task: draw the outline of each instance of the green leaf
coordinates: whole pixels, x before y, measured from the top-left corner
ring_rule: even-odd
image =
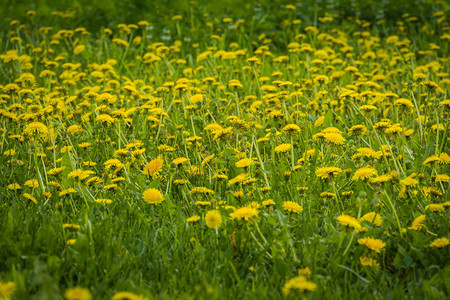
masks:
[[[138,185],[141,187],[145,186],[145,182],[146,180],[143,174],[139,172],[135,178]]]
[[[228,147],[223,150],[223,156],[225,157],[229,157],[227,156],[231,157],[235,155],[235,153],[233,149],[234,148],[228,148]]]
[[[80,185],[79,184],[76,188],[81,197],[86,199],[86,200],[90,202],[94,202],[95,199],[94,199],[92,195],[87,188],[85,188]]]
[[[156,178],[156,179],[152,181],[148,187],[148,188],[152,188],[157,189],[160,181],[160,178]]]
[[[333,126],[332,125],[333,117],[334,115],[332,110],[328,110],[326,114],[324,119],[323,126],[324,128],[329,127]]]
[[[74,181],[73,178],[69,178],[67,177],[69,173],[73,171],[72,160],[69,151],[67,151],[64,155],[61,162],[61,167],[65,167],[65,168],[61,174],[62,179],[62,183],[63,187],[72,186],[74,185]]]

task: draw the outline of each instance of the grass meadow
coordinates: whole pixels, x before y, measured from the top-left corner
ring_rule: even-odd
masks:
[[[444,1],[239,1],[131,1],[122,3],[90,1],[5,1],[0,23],[0,283],[0,299],[134,300],[179,299],[447,299],[450,292],[449,178],[450,150],[449,4]]]

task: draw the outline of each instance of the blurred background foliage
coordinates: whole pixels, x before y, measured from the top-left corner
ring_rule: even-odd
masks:
[[[65,23],[88,28],[91,32],[95,32],[104,27],[113,27],[121,23],[133,23],[143,20],[149,21],[155,29],[168,29],[174,15],[182,15],[187,23],[194,23],[205,19],[212,20],[231,16],[235,19],[244,19],[248,22],[252,21],[255,33],[265,32],[276,29],[288,17],[285,5],[290,4],[296,7],[295,16],[308,24],[316,24],[318,17],[328,14],[338,15],[342,21],[349,17],[357,17],[375,24],[386,21],[391,22],[401,19],[404,14],[418,17],[419,21],[426,22],[436,5],[448,8],[448,1],[414,0],[305,0],[300,1],[272,0],[247,1],[235,0],[212,1],[208,0],[130,0],[124,1],[108,0],[0,0],[1,7],[0,14],[2,20],[1,27],[8,26],[9,21],[16,19],[23,21],[24,11],[35,10],[37,20],[42,19],[47,24],[50,17],[55,24],[64,27]],[[54,10],[64,12],[71,12],[73,17],[69,18],[61,18],[52,14]],[[193,26],[197,24],[187,24]]]

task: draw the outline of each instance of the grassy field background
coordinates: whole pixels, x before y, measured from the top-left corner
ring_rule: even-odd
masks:
[[[450,27],[448,21],[449,4],[444,1],[136,1],[0,1],[0,123],[0,299],[267,299],[290,298],[338,299],[384,298],[445,299],[450,294],[449,237],[449,54]]]

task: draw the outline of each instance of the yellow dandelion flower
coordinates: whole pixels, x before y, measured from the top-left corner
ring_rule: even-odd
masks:
[[[319,127],[322,126],[323,122],[324,122],[325,116],[321,116],[317,118],[314,124],[315,127]]]
[[[387,182],[392,180],[392,176],[388,174],[384,174],[384,175],[377,176],[373,178],[372,178],[369,180],[373,183],[380,183]]]
[[[124,291],[123,291],[115,294],[114,295],[111,299],[112,300],[148,300],[148,298],[147,298],[142,295],[137,295],[133,293]]]
[[[175,159],[171,162],[178,166],[179,165],[180,165],[189,161],[190,160],[184,157],[180,157]]]
[[[364,237],[366,238],[362,238],[358,239],[358,243],[365,246],[370,249],[378,253],[379,253],[383,250],[386,245],[382,240],[369,237]]]
[[[336,145],[342,145],[346,141],[344,137],[339,133],[335,132],[325,132],[327,133],[323,133],[323,138],[324,136],[325,140]]]
[[[111,204],[113,201],[110,199],[97,199],[95,200],[94,201],[94,202],[102,204]]]
[[[154,179],[158,177],[163,165],[164,161],[162,157],[163,156],[158,156],[157,158],[151,161],[145,165],[143,172],[144,174],[152,177],[152,179]]]
[[[441,153],[439,156],[439,164],[450,164],[450,155],[449,155],[446,153]]]
[[[24,197],[26,198],[35,204],[37,204],[37,199],[32,195],[28,193],[24,193],[23,196]]]
[[[289,124],[285,126],[282,130],[282,132],[289,133],[287,134],[292,134],[299,133],[301,130],[299,126],[295,124]]]
[[[362,257],[361,255],[360,260],[361,265],[365,266],[369,266],[373,267],[380,268],[380,264],[374,259],[369,257],[363,256]]]
[[[424,226],[423,223],[425,221],[426,217],[425,215],[419,215],[417,218],[416,217],[412,223],[411,227],[407,228],[409,229],[414,230],[419,230]]]
[[[98,122],[102,123],[104,125],[109,125],[115,122],[115,119],[109,115],[107,114],[102,114],[98,116],[97,116],[95,120]]]
[[[222,217],[218,210],[211,210],[206,213],[205,220],[206,224],[209,228],[216,229],[222,224]]]
[[[236,167],[240,168],[244,168],[254,165],[254,163],[253,159],[249,158],[246,158],[242,159],[235,163]]]
[[[429,157],[423,162],[423,165],[427,166],[431,166],[440,162],[440,158],[438,156],[434,155],[433,155]]]
[[[436,177],[435,182],[440,182],[438,181],[445,182],[446,182],[450,180],[450,176],[446,174],[438,174]]]
[[[164,197],[162,193],[158,190],[153,188],[151,188],[144,191],[143,196],[144,201],[149,204],[154,204],[156,205],[164,201]]]
[[[69,245],[73,245],[78,241],[75,239],[70,239],[66,241],[66,244]]]
[[[75,287],[66,290],[64,295],[67,300],[91,300],[92,298],[92,296],[89,290],[85,288],[79,287]],[[66,242],[68,243],[70,240]]]
[[[362,167],[355,171],[354,175],[352,178],[352,180],[356,181],[357,180],[366,180],[377,175],[377,171],[374,168],[370,167]]]
[[[295,295],[299,295],[300,296],[306,292],[311,292],[316,290],[317,286],[316,284],[312,282],[307,280],[306,277],[302,276],[297,276],[287,281],[284,285],[282,291],[285,296],[293,294]]]
[[[38,188],[39,186],[38,180],[34,179],[30,179],[32,180],[28,180],[23,184],[26,186],[32,188]]]
[[[342,169],[341,169],[337,167],[320,167],[322,168],[318,168],[315,172],[316,176],[321,178],[323,179],[327,179],[335,177],[339,174],[342,173]]]
[[[274,200],[273,202],[273,199],[270,199],[262,201],[262,206],[267,206],[274,205],[276,204]]]
[[[54,168],[47,171],[47,175],[52,176],[56,176],[62,173],[66,167],[62,166],[64,167]]]
[[[412,109],[414,108],[414,104],[409,100],[404,98],[400,98],[395,101],[394,100],[394,104],[398,106]]]
[[[0,299],[4,300],[11,299],[11,297],[14,293],[16,289],[16,284],[13,282],[4,282],[0,281]]]
[[[200,217],[198,216],[193,216],[188,218],[185,220],[189,223],[194,223],[200,220]]]
[[[445,238],[438,238],[433,241],[429,246],[431,247],[438,248],[443,248],[450,244],[450,240],[448,238],[444,237]]]
[[[63,224],[63,228],[66,229],[73,230],[77,230],[81,229],[81,226],[80,225],[72,224]]]
[[[283,203],[283,207],[286,211],[296,213],[301,213],[303,210],[303,208],[298,204],[292,201],[286,201]]]
[[[400,180],[400,183],[405,186],[414,186],[418,184],[420,182],[417,179],[413,178],[410,176],[404,179]]]
[[[199,194],[206,194],[213,195],[214,193],[214,191],[205,187],[194,187],[190,190],[190,194],[192,195]]]
[[[360,229],[361,228],[360,221],[359,221],[353,217],[344,214],[342,215],[341,215],[336,218],[341,225],[351,227],[356,229]]]
[[[233,185],[237,183],[242,183],[244,181],[249,179],[250,175],[247,173],[241,173],[232,179],[228,181],[228,185]]]
[[[441,204],[430,204],[425,207],[425,210],[429,210],[433,212],[444,212],[445,210],[445,206]]]
[[[11,149],[4,152],[5,157],[6,156],[13,156],[17,154],[16,150],[15,149]]]
[[[21,189],[21,186],[17,183],[12,183],[14,184],[10,184],[6,187],[10,190],[12,190],[12,191]]]
[[[245,206],[237,209],[233,212],[229,214],[231,219],[239,219],[239,220],[243,219],[246,221],[252,220],[253,219],[258,216],[258,212],[259,213],[257,209],[249,206]]]
[[[285,143],[286,144],[282,144],[276,147],[275,147],[274,151],[278,153],[284,153],[290,150],[291,150],[292,146],[291,144]]]
[[[38,122],[31,122],[33,123],[29,123],[24,130],[24,135],[34,135],[43,136],[48,134],[48,127],[42,123]]]
[[[354,125],[356,126],[352,126],[349,130],[348,128],[348,134],[351,136],[360,136],[366,134],[367,130],[367,128],[363,125]]]
[[[381,216],[378,213],[374,212],[369,212],[361,217],[359,220],[361,222],[365,221],[368,222],[372,223],[378,227],[382,225],[383,220]]]

